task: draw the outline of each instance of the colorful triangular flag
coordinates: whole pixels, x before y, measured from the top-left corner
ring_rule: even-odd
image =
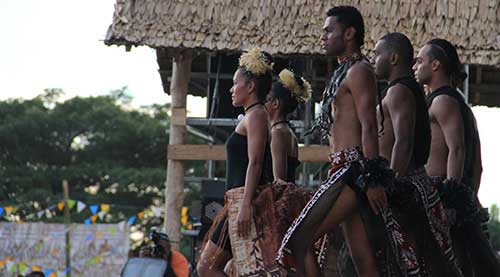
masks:
[[[99,205],[92,205],[89,207],[93,215],[95,215],[97,212],[99,207],[97,206]]]
[[[136,218],[136,216],[133,216],[129,218],[128,223],[131,225],[135,222]]]
[[[77,203],[77,212],[79,213],[84,209],[85,209],[86,206],[83,202],[79,201]]]
[[[37,214],[38,218],[42,218],[45,212],[44,210],[37,212]]]
[[[75,200],[69,199],[67,201],[69,209],[71,209],[75,206],[76,202]]]
[[[142,211],[143,212],[139,212],[137,215],[137,216],[139,219],[143,219],[144,217],[144,212]]]
[[[4,211],[4,207],[0,207],[0,217],[2,215]]]
[[[97,221],[98,215],[94,215],[90,217],[92,218],[91,219],[92,223],[95,223],[96,219]]]
[[[98,215],[99,219],[102,221],[104,217],[105,213],[104,211],[100,211],[97,215]]]
[[[105,212],[105,213],[109,212],[110,206],[109,204],[101,204],[101,210]]]
[[[90,225],[91,223],[91,218],[87,218],[86,220],[85,218],[84,224],[86,225]]]
[[[13,207],[11,206],[7,206],[4,208],[7,216],[11,214],[13,210]]]
[[[58,208],[61,212],[64,208],[64,201],[60,201],[57,205]]]

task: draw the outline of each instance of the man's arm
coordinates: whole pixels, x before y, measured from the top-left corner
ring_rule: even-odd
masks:
[[[378,140],[378,135],[376,115],[376,80],[373,70],[367,65],[360,63],[350,68],[347,77],[348,85],[354,101],[357,115],[361,125],[361,139],[363,151],[366,158],[374,158],[379,155]]]
[[[375,158],[379,155],[377,122],[376,117],[376,79],[373,70],[367,65],[361,63],[351,67],[347,76],[349,89],[352,95],[357,115],[361,125],[362,132],[361,139],[363,151],[366,158],[371,159]],[[368,201],[373,212],[377,214],[386,206],[387,200],[384,187],[380,186],[373,187],[369,186],[366,192]]]
[[[404,85],[399,84],[390,88],[386,97],[386,103],[390,116],[394,134],[394,144],[392,149],[391,164],[391,168],[395,171],[398,176],[404,176],[407,172],[411,160],[414,141],[415,116],[415,101],[412,92]]]
[[[435,118],[443,133],[446,145],[448,147],[447,170],[447,179],[453,179],[458,181],[462,181],[463,174],[465,155],[464,129],[463,122],[458,102],[450,96],[442,95],[435,98],[429,110],[429,114]]]

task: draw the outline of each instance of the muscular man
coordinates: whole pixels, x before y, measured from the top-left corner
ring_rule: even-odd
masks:
[[[477,199],[476,193],[479,188],[481,169],[480,145],[476,122],[471,110],[460,93],[453,86],[461,72],[461,65],[455,47],[448,41],[441,39],[434,39],[427,43],[419,52],[414,67],[415,75],[419,83],[428,87],[427,103],[432,135],[430,154],[426,167],[428,174],[434,178],[446,208],[453,212],[450,218],[452,222],[452,236],[454,247],[465,275],[470,276],[500,276],[500,266],[494,252],[492,251],[485,233],[481,232],[481,224],[487,221],[487,217]]]
[[[427,267],[425,271],[433,273],[433,276],[459,276],[459,270],[453,255],[449,230],[440,228],[446,225],[446,218],[444,214],[444,209],[438,195],[425,171],[424,166],[428,159],[431,139],[431,133],[424,93],[421,87],[414,78],[412,73],[413,55],[413,47],[410,41],[403,33],[389,33],[378,41],[374,50],[375,54],[372,60],[377,78],[388,81],[385,96],[378,114],[383,128],[379,141],[381,155],[389,160],[392,168],[396,173],[396,187],[389,195],[391,209],[408,234],[413,245],[417,249],[421,263]]]
[[[295,263],[298,276],[319,276],[320,272],[314,256],[313,245],[318,239],[341,223],[355,266],[359,276],[379,276],[375,256],[360,209],[368,210],[371,206],[370,216],[375,216],[385,208],[387,202],[384,188],[380,185],[385,177],[391,174],[386,165],[378,155],[378,147],[376,113],[376,85],[375,76],[370,64],[360,53],[364,38],[364,23],[361,15],[356,8],[349,6],[339,6],[328,10],[323,29],[322,42],[327,55],[337,57],[339,64],[324,95],[320,123],[322,130],[329,136],[333,167],[328,178],[318,190],[289,230],[283,241],[278,257],[285,266]],[[363,181],[355,182],[361,176]],[[380,173],[376,178],[375,172]],[[289,260],[295,258],[294,262]]]

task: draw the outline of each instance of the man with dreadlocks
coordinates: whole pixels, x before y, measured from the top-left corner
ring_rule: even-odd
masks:
[[[479,137],[475,118],[470,108],[455,87],[465,76],[455,47],[449,42],[443,39],[433,39],[420,49],[414,67],[416,77],[419,83],[428,87],[427,104],[431,127],[432,138],[429,157],[426,167],[427,172],[434,180],[450,219],[453,247],[465,276],[500,276],[500,266],[499,261],[488,240],[488,234],[482,230],[488,220],[488,215],[481,206],[476,194],[479,187],[481,172],[481,157]]]
[[[328,178],[320,187],[289,229],[284,238],[277,258],[284,266],[295,267],[298,276],[317,276],[321,275],[313,249],[314,243],[325,234],[341,224],[352,257],[359,276],[380,276],[376,259],[379,254],[370,242],[375,238],[370,236],[368,221],[376,221],[385,226],[380,216],[385,214],[387,202],[384,185],[390,183],[392,176],[387,160],[379,156],[376,114],[376,82],[373,70],[369,63],[360,53],[364,38],[364,25],[362,16],[356,8],[349,6],[338,6],[329,10],[323,28],[324,32],[321,38],[327,55],[337,57],[339,64],[324,95],[320,125],[325,134],[329,139],[332,152],[330,156],[333,167]]]
[[[460,276],[460,270],[455,260],[451,245],[451,240],[445,212],[437,191],[432,185],[432,181],[426,173],[424,166],[429,156],[431,133],[424,92],[413,76],[412,70],[413,58],[413,47],[409,39],[402,33],[389,33],[381,38],[376,44],[372,60],[377,78],[389,81],[378,116],[385,119],[379,139],[380,155],[390,160],[391,167],[396,173],[395,184],[388,193],[389,205],[393,213],[410,239],[411,245],[417,251],[421,273],[432,276]]]

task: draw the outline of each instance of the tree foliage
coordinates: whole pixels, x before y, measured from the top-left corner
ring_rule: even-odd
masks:
[[[59,89],[47,89],[44,94],[30,100],[17,99],[0,102],[0,177],[0,206],[12,205],[16,207],[26,216],[55,204],[62,198],[62,180],[67,179],[70,185],[70,198],[90,204],[112,203],[112,208],[106,219],[109,223],[123,220],[154,203],[158,205],[163,202],[164,184],[166,176],[166,157],[169,125],[168,106],[153,105],[139,109],[132,109],[126,87],[112,92],[108,96],[86,97],[75,97],[64,101],[60,100],[64,93]],[[200,175],[205,171],[202,163],[188,163],[186,167],[186,175]],[[73,222],[81,222],[90,215],[88,211],[80,214],[72,214]],[[55,213],[50,221],[62,221],[61,213]],[[194,138],[188,137],[189,143],[196,143]]]

